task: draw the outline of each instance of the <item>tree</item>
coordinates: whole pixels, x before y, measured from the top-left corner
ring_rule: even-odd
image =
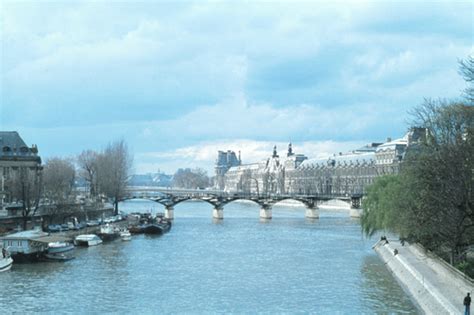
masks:
[[[191,169],[189,168],[183,169],[179,168],[176,172],[173,177],[173,186],[176,187],[190,189],[195,189],[204,188],[209,186],[209,178],[206,171],[200,168]]]
[[[392,230],[396,232],[400,232],[395,215],[398,211],[399,199],[402,194],[402,188],[400,176],[396,175],[385,175],[375,179],[374,183],[367,188],[367,194],[363,201],[363,207],[364,211],[361,217],[361,224],[364,231],[367,235],[372,235],[379,230]]]
[[[51,220],[57,215],[65,211],[68,205],[72,204],[75,200],[71,200],[74,186],[76,173],[74,164],[69,159],[65,159],[56,157],[46,161],[43,172],[44,196],[48,201],[49,204],[46,211],[49,215]]]
[[[443,253],[448,251],[451,263],[455,264],[463,259],[465,251],[469,245],[474,243],[474,197],[473,192],[474,182],[474,107],[457,102],[435,101],[427,100],[412,112],[414,118],[413,123],[427,129],[426,138],[417,146],[408,150],[399,175],[379,178],[367,191],[367,196],[363,202],[364,212],[361,222],[365,234],[371,234],[375,231],[385,229],[391,230],[420,243],[429,249]]]
[[[102,153],[98,155],[97,162],[97,178],[98,190],[112,200],[116,214],[118,214],[118,202],[124,197],[127,184],[128,177],[132,167],[133,159],[124,140],[123,139],[109,144]]]
[[[99,154],[92,150],[84,150],[77,158],[77,163],[79,167],[79,176],[83,178],[89,185],[89,192],[91,197],[96,197],[97,193],[97,172]]]
[[[473,56],[469,56],[468,58],[459,62],[460,66],[459,72],[467,83],[468,85],[464,92],[466,97],[471,103],[474,102],[474,58]]]
[[[7,181],[7,185],[9,189],[12,199],[22,204],[22,209],[23,229],[27,230],[27,223],[30,217],[34,216],[39,206],[42,193],[42,170],[41,166],[33,167],[24,167],[19,167],[12,172],[12,176]]]

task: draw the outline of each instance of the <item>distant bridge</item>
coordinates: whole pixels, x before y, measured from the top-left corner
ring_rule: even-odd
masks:
[[[147,199],[162,204],[165,208],[165,217],[169,219],[174,219],[174,207],[180,203],[189,200],[200,200],[208,203],[213,206],[213,218],[218,219],[223,219],[223,214],[224,206],[234,201],[241,200],[246,200],[254,202],[260,206],[260,218],[265,219],[272,219],[272,207],[277,203],[286,200],[292,200],[300,202],[306,206],[306,217],[311,218],[319,218],[318,204],[322,202],[335,199],[347,202],[351,207],[351,216],[359,216],[360,212],[362,194],[359,194],[350,196],[333,194],[327,195],[322,195],[274,194],[236,193],[230,193],[219,190],[200,190],[178,189],[172,189],[152,187],[128,187],[125,196],[121,201],[136,199]]]

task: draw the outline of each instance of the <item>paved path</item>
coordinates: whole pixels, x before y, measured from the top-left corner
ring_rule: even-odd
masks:
[[[415,245],[408,245],[402,246],[398,240],[389,240],[388,245],[383,241],[378,242],[374,247],[379,255],[386,263],[389,269],[393,272],[395,276],[413,297],[424,312],[431,314],[463,314],[463,299],[467,292],[473,293],[474,289],[473,283],[468,280],[463,279],[461,275],[444,264],[433,254],[424,252],[421,248]],[[393,254],[396,249],[398,254]]]

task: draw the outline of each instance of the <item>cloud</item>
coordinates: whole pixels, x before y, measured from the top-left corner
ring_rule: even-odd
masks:
[[[73,154],[87,148],[99,148],[115,138],[125,137],[137,154],[157,153],[139,163],[141,169],[165,168],[171,170],[181,161],[183,166],[208,165],[219,146],[241,140],[281,144],[290,140],[300,144],[327,141],[338,143],[380,140],[388,136],[397,137],[405,131],[406,112],[426,97],[457,97],[465,84],[457,73],[457,59],[465,56],[472,50],[471,3],[414,1],[409,3],[361,1],[329,2],[201,2],[157,2],[153,1],[127,2],[66,2],[56,1],[20,2],[7,0],[2,3],[0,39],[2,43],[0,94],[0,129],[18,130],[39,147],[44,156]],[[257,159],[265,155],[268,149],[249,142],[242,145],[252,149],[248,156]],[[197,145],[205,145],[208,150],[198,151]]]

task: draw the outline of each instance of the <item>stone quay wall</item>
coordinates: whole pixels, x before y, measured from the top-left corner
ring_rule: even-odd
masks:
[[[464,310],[463,303],[463,299],[468,291],[473,293],[474,289],[474,284],[472,280],[445,262],[434,254],[430,252],[425,251],[421,246],[414,244],[402,246],[398,240],[388,240],[390,242],[380,241],[374,245],[374,249],[379,256],[385,263],[394,276],[404,289],[412,298],[412,299],[423,312],[429,314],[463,314]]]

